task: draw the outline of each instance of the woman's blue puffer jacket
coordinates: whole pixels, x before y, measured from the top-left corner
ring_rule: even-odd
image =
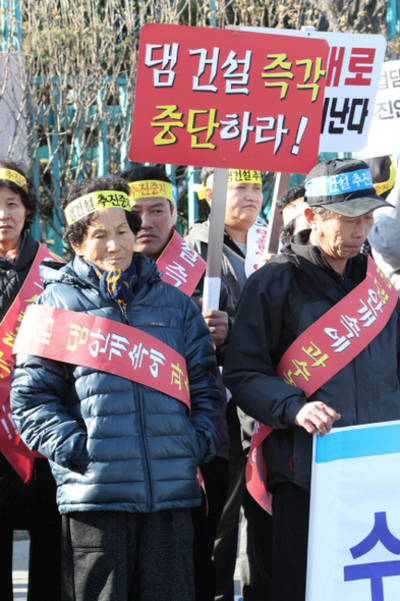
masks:
[[[179,401],[154,389],[114,375],[86,367],[76,366],[20,354],[16,357],[12,382],[11,404],[14,416],[25,444],[50,459],[57,486],[57,500],[60,512],[107,510],[150,512],[175,508],[187,508],[201,504],[196,470],[200,462],[211,460],[217,452],[219,404],[222,400],[213,374],[215,357],[211,337],[201,314],[189,297],[173,287],[162,282],[154,262],[141,253],[134,253],[139,278],[135,298],[127,308],[127,323],[159,339],[183,355],[187,363],[191,400],[191,415],[189,420],[186,406]],[[93,270],[78,256],[74,261],[60,269],[44,265],[41,272],[45,288],[38,303],[90,314],[126,323],[123,311],[116,301],[106,301],[99,293],[99,281]]]

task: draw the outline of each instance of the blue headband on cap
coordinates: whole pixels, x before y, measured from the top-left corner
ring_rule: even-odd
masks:
[[[312,197],[331,196],[350,193],[357,191],[372,188],[375,192],[372,180],[370,169],[363,169],[337,175],[317,177],[305,183],[306,193],[307,198]]]

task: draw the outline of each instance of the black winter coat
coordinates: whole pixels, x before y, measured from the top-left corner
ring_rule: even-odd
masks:
[[[318,247],[306,245],[298,234],[284,252],[251,276],[247,282],[240,301],[224,365],[224,381],[233,394],[236,403],[247,413],[264,424],[275,428],[263,444],[268,470],[268,486],[272,493],[277,483],[289,481],[309,490],[312,436],[295,424],[296,415],[307,400],[302,389],[290,385],[275,375],[275,370],[282,356],[297,337],[346,295],[341,278],[327,263],[322,252]],[[388,421],[400,419],[400,388],[398,375],[400,343],[400,302],[398,302],[386,326],[365,349],[310,397],[309,401],[321,400],[341,414],[341,419],[334,424],[338,427]],[[366,257],[360,254],[353,259],[353,280],[355,286],[366,277]]]
[[[26,485],[1,452],[0,455],[0,529],[25,529],[40,528],[41,524],[59,524],[60,518],[56,503],[56,486],[47,459],[35,459],[33,474],[30,483]],[[14,265],[0,257],[0,320],[2,320],[11,306],[26,278],[35,256],[39,244],[25,231],[20,251]]]

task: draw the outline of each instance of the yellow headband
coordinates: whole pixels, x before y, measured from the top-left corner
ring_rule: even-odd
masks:
[[[262,184],[261,171],[251,171],[244,169],[229,169],[228,174],[228,184]],[[205,186],[203,186],[204,189],[208,188],[212,188],[214,185],[214,174],[210,173],[206,180]],[[199,188],[200,194],[201,192]]]
[[[303,197],[299,197],[299,198],[287,204],[282,211],[283,223],[285,227],[294,219],[303,213],[304,209],[308,206]]]
[[[28,187],[26,178],[22,175],[14,170],[2,168],[0,168],[0,180],[6,180],[10,181],[14,183],[20,187],[28,194]]]
[[[262,177],[260,171],[244,170],[236,170],[230,169],[228,172],[228,183],[253,183],[262,185]],[[208,188],[213,188],[214,174],[212,173],[207,177],[204,187],[200,184],[194,184],[194,189],[197,193],[200,200],[205,199],[205,190]]]
[[[228,176],[228,183],[247,183],[262,184],[262,179],[261,172],[257,171],[237,169],[230,169]]]
[[[161,180],[141,180],[129,183],[131,203],[135,205],[135,199],[156,197],[161,198],[165,198],[173,203],[172,184]]]
[[[391,190],[394,185],[396,176],[396,170],[393,163],[393,159],[391,157],[391,162],[390,166],[389,177],[387,181],[383,182],[378,182],[374,183],[374,187],[377,194],[380,195],[390,190]]]
[[[120,208],[126,211],[131,211],[130,198],[126,193],[118,191],[97,191],[78,198],[68,204],[64,211],[68,225],[72,225],[81,219],[94,212],[100,210],[107,208]]]

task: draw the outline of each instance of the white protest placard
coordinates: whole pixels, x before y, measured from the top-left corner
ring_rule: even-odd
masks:
[[[383,62],[380,81],[370,128],[367,143],[358,154],[358,156],[364,158],[400,153],[400,60]]]
[[[14,160],[22,160],[26,162],[26,140],[27,136],[23,102],[23,93],[25,76],[24,53],[20,52],[0,52],[0,146],[2,155]]]
[[[306,601],[393,601],[398,601],[400,588],[400,421],[333,429],[327,436],[314,436],[308,553]]]
[[[384,36],[346,33],[305,31],[265,28],[240,27],[240,31],[252,31],[291,36],[324,39],[328,42],[330,48],[326,78],[320,143],[319,152],[359,152],[366,144],[387,44]]]

